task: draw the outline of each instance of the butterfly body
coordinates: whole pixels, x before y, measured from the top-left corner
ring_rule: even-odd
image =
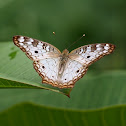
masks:
[[[114,45],[107,43],[103,43],[91,44],[80,47],[76,49],[69,53],[70,52],[66,49],[61,53],[57,48],[50,44],[45,42],[34,39],[28,37],[22,36],[14,36],[13,38],[14,44],[20,48],[21,50],[25,52],[29,59],[33,60],[33,64],[36,71],[42,78],[42,83],[46,83],[59,88],[73,88],[76,81],[77,81],[85,75],[89,65],[98,60],[104,56],[109,54],[112,53],[115,47]]]
[[[68,58],[69,54],[68,56],[69,52],[67,49],[65,49],[60,56],[59,66],[58,75],[61,77],[65,68],[66,64],[68,60]]]

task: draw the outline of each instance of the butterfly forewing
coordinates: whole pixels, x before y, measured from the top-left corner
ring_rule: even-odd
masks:
[[[34,39],[28,37],[22,36],[14,36],[13,38],[14,44],[18,46],[21,50],[25,52],[28,57],[34,61],[37,61],[41,59],[53,57],[58,57],[61,53],[57,48],[50,44],[45,42]]]
[[[84,65],[82,66],[88,66],[92,64],[94,62],[98,60],[104,56],[109,54],[112,53],[115,47],[114,45],[106,43],[99,43],[97,44],[92,44],[83,46],[76,49],[72,51],[69,55],[70,58],[79,62],[82,64]]]

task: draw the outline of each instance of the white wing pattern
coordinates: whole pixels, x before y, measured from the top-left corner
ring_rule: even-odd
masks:
[[[61,82],[64,84],[62,85],[61,83],[60,87],[61,88],[65,88],[63,87],[69,88],[73,88],[76,81],[77,81],[84,76],[84,73],[85,75],[88,68],[84,66],[79,62],[75,60],[73,60],[69,58],[66,64],[65,69],[61,78]]]
[[[115,47],[113,44],[105,43],[98,43],[96,44],[91,44],[80,47],[72,51],[69,55],[70,58],[79,62],[82,64],[84,65],[82,66],[87,66],[87,67],[93,63],[94,62],[98,60],[104,56],[109,54],[112,53]]]
[[[46,83],[59,88],[73,88],[76,81],[83,77],[87,70],[89,65],[106,55],[112,53],[115,47],[114,45],[106,43],[92,44],[83,46],[76,49],[69,53],[67,49],[66,49],[61,53],[57,48],[50,44],[46,42],[41,41],[27,37],[23,36],[14,36],[13,38],[14,44],[20,48],[23,52],[25,52],[29,59],[33,60],[33,64],[35,69],[42,78],[42,83]]]
[[[21,36],[17,35],[19,36],[14,36],[13,38],[14,44],[20,48],[23,52],[25,52],[28,57],[29,58],[34,61],[39,61],[37,60],[53,57],[58,57],[61,53],[57,48],[50,44],[45,42],[30,38],[29,37]]]

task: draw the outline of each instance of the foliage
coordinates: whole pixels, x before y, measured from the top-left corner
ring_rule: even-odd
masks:
[[[126,106],[122,106],[124,105],[113,107],[100,109],[94,110],[78,111],[80,110],[59,109],[41,106],[29,103],[23,103],[14,106],[6,111],[0,113],[0,122],[5,126],[18,126],[26,126],[30,125],[34,126],[35,125],[40,126],[42,125],[47,126],[51,125],[58,126],[70,126],[68,125],[75,126],[88,126],[86,125],[93,126],[95,125],[100,126],[106,125],[109,126],[118,126],[125,125],[126,123],[126,119],[125,121],[126,116],[125,112],[126,110]],[[121,115],[121,119],[120,117]]]
[[[126,17],[125,12],[126,10],[125,5],[125,1],[121,0],[122,1],[98,0],[94,1],[78,0],[79,1],[74,0],[70,1],[66,0],[59,1],[55,0],[52,1],[48,0],[38,0],[34,1],[26,0],[2,0],[0,3],[0,13],[1,17],[0,24],[0,112],[0,125],[6,126],[15,125],[78,125],[76,126],[82,125],[88,126],[100,125],[115,126],[126,125],[125,119],[126,119],[125,113],[126,95],[125,90],[126,92],[126,73],[125,69],[126,67],[125,48],[126,44],[125,29]],[[41,84],[41,79],[33,68],[32,63],[13,43],[11,38],[15,35],[22,35],[27,36],[48,42],[60,49],[61,51],[82,36],[85,32],[86,36],[69,48],[70,51],[82,45],[96,43],[111,43],[116,45],[116,49],[114,53],[93,64],[89,69],[86,75],[80,80],[76,84],[71,93],[70,98],[66,97],[64,94],[68,95],[70,90],[60,90],[44,84]],[[46,88],[50,90],[42,90]],[[53,32],[57,33],[54,36]]]

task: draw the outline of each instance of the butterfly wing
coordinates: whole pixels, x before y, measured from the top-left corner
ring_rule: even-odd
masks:
[[[78,48],[74,50],[69,54],[69,58],[66,64],[66,69],[64,71],[61,79],[63,84],[62,84],[64,89],[64,87],[70,88],[74,87],[75,82],[77,81],[85,75],[89,65],[90,65],[94,62],[98,60],[104,56],[109,54],[112,53],[115,47],[115,46],[111,44],[107,44],[101,43],[103,44],[92,44],[83,46]]]
[[[54,82],[57,80],[58,67],[57,67],[59,64],[59,57],[61,54],[61,53],[57,48],[50,44],[45,42],[34,39],[28,37],[22,36],[14,36],[13,39],[14,44],[19,47],[22,51],[26,53],[27,57],[34,61],[33,64],[36,71],[42,78],[42,82],[45,83],[52,84],[52,85],[56,83],[58,82]]]
[[[85,75],[88,68],[83,66],[81,63],[75,60],[73,60],[69,58],[66,63],[66,65],[63,73],[61,77],[61,84],[58,86],[61,88],[73,88],[76,81],[77,81],[84,76],[84,73]]]
[[[47,59],[43,59],[38,61],[34,61],[34,62],[33,64],[35,69],[42,78],[42,83],[52,84],[50,85],[58,87],[58,70],[59,62],[60,58],[45,58]]]
[[[103,43],[99,43],[97,44],[92,44],[83,46],[76,49],[72,51],[69,55],[70,58],[79,62],[82,64],[83,64],[84,67],[88,67],[90,65],[94,62],[98,60],[104,56],[109,54],[112,53],[115,47],[113,44]]]
[[[19,47],[22,51],[26,53],[27,57],[34,61],[37,61],[41,59],[50,58],[56,56],[54,57],[58,57],[61,53],[57,48],[50,44],[45,42],[41,41],[31,38],[23,36],[16,35],[18,36],[14,36],[13,39],[14,44]]]

